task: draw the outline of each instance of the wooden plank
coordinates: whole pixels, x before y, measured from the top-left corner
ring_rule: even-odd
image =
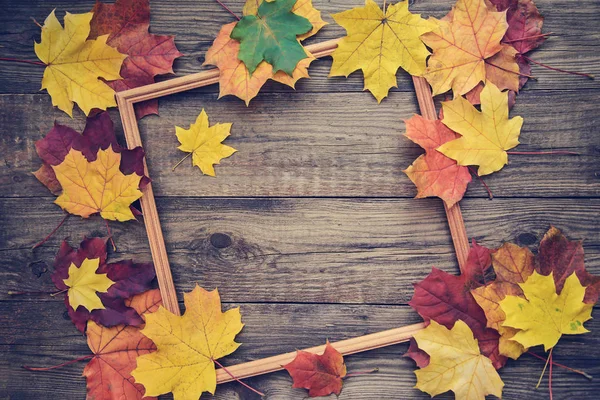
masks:
[[[597,56],[599,49],[600,38],[595,16],[600,13],[600,4],[594,0],[539,0],[535,1],[546,18],[545,31],[557,34],[532,55],[535,59],[559,68],[563,68],[600,75],[600,61]],[[152,2],[152,32],[177,35],[176,42],[179,48],[186,56],[176,61],[175,70],[179,77],[202,70],[205,53],[223,24],[230,22],[234,19],[213,0],[168,0]],[[4,12],[0,16],[2,56],[20,59],[34,60],[33,41],[39,39],[39,29],[29,18],[34,17],[41,22],[55,7],[61,19],[64,11],[77,12],[86,12],[92,9],[94,0],[74,2],[70,0],[58,0],[50,3],[45,0],[31,0],[24,2],[1,0]],[[36,93],[39,89],[44,68],[31,65],[0,62],[0,93]],[[356,74],[349,79],[342,78],[326,79],[331,61],[316,61],[310,71],[315,79],[300,82],[297,89],[302,92],[363,91],[362,75]],[[525,90],[555,89],[600,88],[600,82],[560,74],[534,66],[534,74],[540,81],[529,83]],[[311,38],[309,43],[340,37],[345,31],[334,24],[330,14],[363,4],[363,0],[331,0],[314,0],[315,5],[323,11],[324,19],[330,23],[315,38]],[[410,9],[426,16],[440,17],[450,10],[453,0],[428,0],[415,2]],[[412,92],[410,77],[403,73],[399,73],[399,91]],[[278,84],[269,84],[264,90],[271,91],[292,91]],[[230,0],[226,2],[235,10],[241,11],[243,0]],[[211,93],[217,93],[216,86],[204,90]]]
[[[80,376],[85,362],[48,372],[28,372],[19,367],[24,364],[38,366],[52,365],[89,354],[84,337],[77,332],[69,320],[56,317],[64,313],[64,306],[59,300],[48,303],[36,303],[1,302],[5,314],[0,315],[0,350],[4,356],[0,367],[0,376],[5,377],[6,386],[0,388],[0,398],[40,398],[80,399],[85,390],[85,380]],[[320,345],[326,338],[336,340],[390,328],[398,324],[418,322],[418,316],[408,307],[371,306],[365,305],[331,305],[253,304],[226,304],[225,309],[240,305],[245,326],[238,339],[244,344],[233,354],[221,360],[227,365],[265,357],[302,346]],[[349,372],[380,368],[380,373],[345,380],[341,399],[425,399],[429,397],[413,388],[415,382],[413,362],[401,355],[406,351],[407,345],[397,345],[352,356],[346,358]],[[534,387],[543,366],[541,361],[525,355],[517,362],[510,361],[500,372],[506,384],[503,398],[547,399],[547,385],[545,380],[540,390]],[[584,370],[596,377],[600,375],[600,365],[596,362],[600,354],[600,336],[590,333],[585,335],[565,336],[554,351],[555,361]],[[600,380],[590,381],[559,368],[554,368],[554,398],[593,398],[592,394],[600,390]],[[291,389],[291,379],[284,373],[276,373],[248,380],[251,385],[266,393],[268,399],[300,399],[306,397],[306,391]],[[218,385],[216,399],[250,399],[254,397],[239,385],[234,384]],[[600,321],[594,319],[585,324],[593,332],[600,332]],[[51,396],[46,395],[51,387]]]
[[[157,200],[177,291],[190,291],[197,281],[206,288],[220,287],[224,301],[247,302],[251,301],[340,303],[407,304],[413,293],[412,283],[423,279],[434,265],[450,272],[458,272],[451,241],[445,224],[443,207],[438,200],[385,199],[220,199],[161,198]],[[585,239],[586,265],[592,273],[600,274],[600,230],[598,223],[600,200],[568,199],[498,199],[491,201],[471,198],[462,204],[469,236],[490,247],[500,246],[505,240],[534,246],[552,223],[573,239]],[[46,198],[42,199],[0,199],[1,215],[0,224],[6,228],[0,241],[0,299],[6,299],[8,290],[23,291],[53,290],[48,271],[36,277],[46,267],[50,267],[60,239],[69,235],[74,245],[85,235],[106,235],[105,226],[99,218],[83,219],[71,217],[57,235],[41,248],[32,253],[29,247],[48,233],[62,217],[61,211]],[[110,259],[133,258],[139,261],[149,261],[150,257],[143,223],[129,222],[124,224],[110,223],[119,251]],[[36,221],[24,225],[22,221]]]
[[[377,106],[368,102],[366,93],[338,94],[279,94],[263,98],[247,108],[235,100],[216,101],[215,96],[194,91],[162,99],[163,116],[146,118],[140,123],[155,191],[158,196],[274,196],[413,197],[417,190],[402,171],[416,159],[422,150],[401,135],[404,129],[401,121],[417,111],[414,93],[393,93],[390,101]],[[485,178],[496,197],[596,197],[600,192],[600,180],[597,174],[597,160],[600,147],[600,131],[593,115],[597,112],[595,91],[564,92],[559,97],[552,90],[523,94],[512,114],[526,117],[519,150],[529,151],[563,149],[579,152],[581,156],[509,156],[510,164],[501,171]],[[71,120],[63,112],[51,111],[51,101],[46,95],[2,95],[0,99],[0,123],[5,128],[0,140],[5,168],[0,168],[0,197],[45,196],[49,193],[31,174],[40,164],[33,144],[53,126],[55,120],[81,130],[85,121],[81,119]],[[189,126],[203,107],[208,111],[212,123],[234,121],[232,136],[226,142],[240,151],[217,167],[217,178],[202,176],[199,170],[186,162],[174,172],[170,169],[182,157],[174,132],[174,125]],[[486,193],[479,182],[473,181],[466,197],[485,197]],[[120,122],[116,113],[111,114],[119,130]]]

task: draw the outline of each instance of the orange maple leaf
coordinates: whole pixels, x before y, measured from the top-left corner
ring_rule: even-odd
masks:
[[[437,27],[433,31],[422,36],[422,40],[433,50],[433,54],[429,60],[427,69],[424,76],[432,86],[434,95],[440,94],[452,89],[455,97],[466,94],[482,82],[489,80],[502,90],[507,89],[518,91],[519,81],[519,69],[515,57],[517,52],[512,46],[500,43],[508,28],[505,12],[496,12],[493,6],[487,6],[484,0],[458,0],[455,7],[447,16],[440,20],[432,18]]]
[[[141,333],[141,327],[137,327],[121,325],[110,328],[103,327],[90,320],[87,328],[88,346],[94,354],[92,359],[86,366],[83,373],[87,381],[87,399],[143,399],[145,391],[142,385],[134,381],[131,372],[136,368],[136,356],[150,353],[156,350],[154,343]],[[127,306],[132,307],[143,317],[145,313],[150,313],[156,311],[162,303],[159,290],[155,289],[143,293],[134,297],[126,302]],[[152,399],[150,396],[144,399]]]

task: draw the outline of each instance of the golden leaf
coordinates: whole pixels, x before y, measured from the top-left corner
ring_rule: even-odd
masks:
[[[509,120],[508,92],[501,92],[493,83],[487,82],[481,94],[481,113],[462,96],[450,101],[442,103],[444,116],[442,122],[453,131],[459,133],[462,137],[444,144],[436,149],[451,159],[455,159],[460,166],[479,165],[478,174],[481,176],[486,175],[502,169],[508,162],[508,155],[506,151],[518,145],[518,140],[523,122],[523,118],[518,116]]]
[[[234,352],[240,345],[233,340],[243,327],[239,307],[222,313],[218,290],[209,292],[197,286],[192,292],[183,294],[186,310],[184,316],[176,316],[161,306],[157,312],[145,315],[146,323],[142,333],[156,344],[157,352],[137,357],[137,368],[131,373],[136,381],[145,387],[147,396],[156,396],[166,393],[172,392],[175,400],[197,400],[205,390],[213,394],[216,388],[215,360]]]
[[[589,332],[582,324],[590,319],[593,305],[583,303],[585,291],[578,278],[574,273],[567,278],[560,294],[556,294],[556,288],[552,273],[548,277],[535,272],[523,283],[519,284],[526,298],[511,295],[507,296],[499,303],[506,316],[503,326],[520,330],[511,338],[526,347],[531,347],[543,344],[546,351],[555,346],[563,334],[581,334]]]
[[[71,149],[61,164],[52,167],[63,190],[61,195],[54,202],[71,214],[78,215],[86,218],[93,214],[98,213],[105,219],[123,221],[130,220],[135,218],[129,207],[136,200],[142,196],[142,192],[138,188],[141,177],[135,174],[125,175],[119,169],[121,158],[120,153],[115,153],[111,147],[106,150],[99,150],[95,161],[89,162],[80,151]]]
[[[389,6],[384,13],[373,0],[366,0],[364,7],[359,7],[333,15],[336,22],[347,30],[347,36],[341,39],[333,55],[333,61],[330,76],[348,76],[353,72],[360,69],[364,72],[365,90],[369,89],[379,103],[387,96],[390,88],[397,87],[396,71],[401,67],[412,75],[419,76],[424,73],[429,52],[419,37],[432,30],[433,25],[416,14],[409,13],[407,0]]]
[[[200,168],[205,175],[215,176],[214,164],[219,164],[222,158],[226,158],[234,154],[237,150],[221,143],[224,140],[230,135],[231,123],[217,124],[209,128],[209,122],[207,114],[203,108],[195,123],[191,125],[189,131],[180,127],[176,127],[176,134],[178,139],[181,144],[178,149],[192,154],[192,163]]]
[[[114,95],[114,90],[99,78],[109,81],[121,79],[120,72],[121,66],[126,56],[106,44],[108,35],[100,36],[95,40],[87,40],[90,30],[90,23],[93,13],[77,14],[67,13],[64,19],[65,24],[64,30],[53,11],[47,18],[42,29],[40,43],[35,43],[35,52],[39,59],[46,65],[42,81],[42,89],[47,89],[52,99],[52,104],[72,117],[73,103],[75,101],[87,116],[93,108],[104,109],[116,106]]]
[[[96,309],[103,309],[105,308],[96,292],[105,293],[115,283],[105,274],[96,274],[99,264],[100,258],[90,259],[85,258],[79,267],[72,263],[71,264],[68,271],[68,278],[63,280],[64,284],[68,286],[68,298],[69,304],[75,311],[80,306],[85,307],[90,312]]]
[[[455,399],[476,400],[485,400],[486,395],[491,394],[500,398],[504,384],[492,364],[491,360],[480,353],[478,342],[473,336],[472,332],[465,322],[459,319],[451,330],[450,330],[431,319],[429,326],[413,335],[420,349],[426,352],[431,357],[428,366],[415,371],[417,378],[417,383],[415,387],[433,396],[452,390],[455,394]]]

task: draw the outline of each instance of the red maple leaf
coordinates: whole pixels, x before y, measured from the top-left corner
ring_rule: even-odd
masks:
[[[427,152],[415,160],[413,164],[404,171],[418,188],[417,198],[436,196],[442,198],[450,207],[463,198],[468,184],[471,180],[471,176],[467,167],[458,165],[456,161],[449,158],[436,150],[439,146],[460,136],[449,129],[439,120],[428,120],[419,115],[415,115],[406,121],[406,137],[423,148]]]
[[[291,376],[293,380],[293,388],[304,388],[309,390],[309,397],[326,396],[333,393],[339,395],[341,391],[343,383],[342,379],[346,376],[346,368],[342,354],[327,342],[324,353],[320,355],[315,354],[304,351],[298,351],[295,359],[290,363],[283,366]]]
[[[81,332],[85,331],[87,321],[90,320],[107,327],[123,324],[138,326],[144,322],[136,310],[126,305],[125,300],[134,295],[150,289],[155,273],[153,265],[148,263],[142,264],[137,264],[130,260],[107,264],[106,239],[94,238],[86,238],[81,243],[79,249],[74,249],[65,240],[61,245],[54,262],[55,270],[51,277],[56,287],[63,292],[69,288],[63,281],[69,277],[68,271],[71,264],[80,267],[84,259],[99,259],[98,274],[106,274],[109,279],[115,282],[105,293],[97,293],[105,309],[97,309],[90,312],[81,305],[75,311],[69,304],[68,294],[65,295],[65,304],[72,321]]]
[[[106,150],[109,146],[116,152],[121,153],[121,160],[120,169],[123,174],[128,175],[134,173],[144,178],[140,181],[140,190],[150,181],[144,174],[144,167],[143,160],[145,154],[143,148],[137,147],[131,150],[122,148],[118,143],[115,135],[113,122],[107,112],[102,112],[86,119],[86,125],[82,134],[69,127],[55,123],[54,127],[41,139],[35,143],[37,154],[43,162],[42,166],[34,173],[37,179],[49,189],[53,194],[58,195],[62,190],[52,167],[61,164],[72,148],[81,152],[89,162],[96,160],[98,149]]]
[[[478,342],[481,352],[493,361],[495,368],[500,368],[506,363],[506,357],[499,354],[499,335],[497,331],[487,328],[487,320],[485,314],[471,294],[469,290],[483,285],[486,280],[486,275],[491,265],[491,254],[490,250],[473,242],[463,273],[457,277],[435,268],[423,281],[415,284],[415,292],[409,304],[421,315],[426,322],[433,320],[449,329],[453,327],[457,320],[462,320],[469,326]],[[414,359],[419,366],[427,365],[429,361],[427,354],[419,350],[413,340],[406,355]]]
[[[544,236],[540,243],[536,260],[536,269],[540,274],[545,275],[553,274],[558,295],[562,291],[566,278],[575,273],[583,286],[587,286],[584,301],[586,303],[595,303],[598,299],[600,291],[600,277],[590,274],[586,269],[584,263],[584,250],[581,241],[570,241],[556,227],[551,227],[549,231]]]
[[[96,3],[92,11],[94,15],[91,24],[90,40],[109,33],[107,44],[117,49],[120,53],[129,55],[122,64],[120,73],[123,79],[107,83],[117,92],[153,83],[156,75],[173,73],[172,65],[175,59],[183,55],[177,49],[174,42],[174,36],[155,35],[149,33],[150,17],[150,7],[149,0],[119,0],[110,5],[99,2]],[[158,100],[155,99],[136,104],[136,115],[138,119],[151,114],[158,114]]]

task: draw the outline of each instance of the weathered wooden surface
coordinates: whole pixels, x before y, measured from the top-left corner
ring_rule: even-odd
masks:
[[[415,189],[402,172],[421,151],[402,136],[404,119],[418,111],[409,77],[399,72],[398,88],[379,107],[370,94],[362,92],[362,75],[327,80],[330,58],[313,63],[310,80],[300,81],[296,91],[271,83],[247,108],[234,97],[216,101],[216,85],[161,99],[161,117],[149,117],[140,122],[177,288],[182,292],[199,282],[206,287],[219,287],[227,308],[240,304],[246,325],[239,339],[245,344],[224,363],[230,365],[322,343],[325,339],[338,340],[416,322],[419,317],[406,305],[412,294],[412,283],[425,277],[433,265],[450,272],[458,271],[439,200],[413,200]],[[89,354],[85,340],[63,316],[66,309],[60,300],[41,296],[8,297],[8,290],[51,291],[51,263],[61,239],[68,236],[74,245],[85,235],[105,235],[103,221],[70,217],[56,236],[33,253],[29,248],[54,228],[63,215],[45,188],[29,173],[40,166],[33,145],[57,120],[81,130],[85,120],[78,111],[73,120],[51,107],[49,96],[38,91],[43,69],[36,66],[0,62],[0,155],[0,393],[0,399],[83,399],[85,388],[81,363],[45,373],[26,372],[20,365],[51,365]],[[497,199],[489,201],[480,183],[473,182],[462,207],[469,236],[492,248],[508,241],[534,246],[551,223],[573,238],[585,239],[586,263],[591,271],[600,275],[600,143],[599,82],[533,68],[539,80],[527,83],[512,113],[526,118],[519,151],[563,149],[579,152],[579,156],[510,156],[510,166],[486,179]],[[600,75],[600,30],[596,22],[600,7],[596,0],[537,0],[537,4],[546,18],[545,31],[557,34],[531,56],[554,66]],[[233,19],[212,0],[152,0],[152,32],[177,35],[177,45],[187,55],[175,63],[177,76],[202,70],[203,56],[221,25]],[[381,373],[347,379],[341,399],[387,399],[428,398],[413,387],[413,363],[401,357],[407,346],[401,345],[348,357],[349,370],[380,368]],[[204,177],[187,163],[172,172],[171,168],[182,155],[176,148],[174,125],[188,126],[205,107],[214,122],[235,122],[229,143],[240,151],[217,167],[217,178]],[[40,33],[29,17],[42,21],[52,9],[86,12],[94,0],[30,0],[23,2],[0,0],[0,56],[34,60],[32,45]],[[590,334],[564,338],[555,351],[555,360],[597,376],[591,381],[555,367],[554,399],[596,398],[600,385],[600,324],[595,319],[589,322]],[[526,355],[502,370],[506,399],[547,398],[547,387],[533,390],[544,363]],[[110,223],[119,249],[110,259],[131,258],[142,261],[150,259],[143,223]],[[278,373],[249,380],[270,399],[303,399],[305,391],[292,389],[287,375]],[[413,2],[412,10],[439,17],[449,10],[452,0],[421,0]],[[217,399],[254,399],[253,395],[235,383],[217,388]],[[362,0],[315,0],[315,4],[327,14],[361,4]],[[313,40],[318,41],[340,36],[344,30],[331,24]],[[242,0],[225,0],[235,10],[241,10]],[[110,112],[120,132],[117,114]]]

